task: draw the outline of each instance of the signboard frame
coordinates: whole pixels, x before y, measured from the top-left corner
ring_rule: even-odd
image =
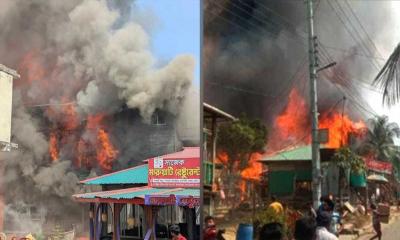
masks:
[[[192,208],[200,206],[200,199],[199,197],[187,196],[183,196],[171,194],[172,195],[145,195],[145,205],[152,206],[166,206],[173,205]]]
[[[387,174],[392,174],[393,170],[393,166],[391,163],[387,162],[379,161],[369,157],[364,159],[366,165],[368,169],[373,171],[382,173]]]
[[[200,188],[200,181],[201,177],[200,166],[200,158],[188,158],[174,159],[159,157],[149,159],[148,164],[149,168],[148,177],[148,183],[150,187],[163,188]]]

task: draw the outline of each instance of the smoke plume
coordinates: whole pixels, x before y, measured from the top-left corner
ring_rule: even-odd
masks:
[[[25,206],[43,207],[57,221],[75,221],[80,218],[81,208],[71,201],[71,195],[86,190],[76,184],[84,177],[93,176],[105,169],[109,171],[135,165],[147,157],[178,149],[183,144],[175,133],[177,119],[185,119],[191,112],[181,110],[184,103],[186,108],[193,78],[194,60],[191,55],[179,55],[161,66],[151,51],[148,29],[151,24],[144,26],[142,17],[152,17],[149,13],[136,12],[130,0],[107,1],[103,0],[83,0],[58,1],[36,0],[32,1],[16,0],[5,0],[0,2],[0,53],[3,64],[15,69],[21,74],[21,79],[15,81],[15,92],[13,102],[12,141],[19,144],[19,149],[8,153],[0,153],[5,169],[3,180],[8,212],[15,217],[18,212],[12,203],[17,199]],[[167,127],[156,132],[150,124],[153,114],[163,112],[169,121]],[[97,157],[98,163],[93,163],[93,156]],[[49,156],[49,144],[53,153]],[[69,217],[64,216],[67,208]],[[147,21],[155,23],[155,18]],[[84,164],[91,166],[85,170]],[[194,136],[196,142],[200,137]],[[54,141],[49,141],[51,135]]]
[[[246,113],[253,117],[261,117],[269,126],[273,121],[283,110],[287,103],[290,91],[294,86],[303,96],[308,97],[308,42],[307,35],[306,6],[303,1],[274,1],[270,0],[254,1],[232,0],[228,1],[205,1],[205,38],[203,52],[205,57],[203,63],[205,100],[235,115]],[[320,67],[335,61],[337,65],[320,73],[318,82],[319,100],[319,108],[321,112],[330,108],[345,95],[347,99],[347,108],[351,114],[366,117],[369,113],[356,107],[354,101],[366,106],[361,98],[369,89],[369,85],[391,50],[390,46],[395,46],[398,40],[392,30],[399,20],[392,1],[363,3],[355,1],[327,1],[321,0],[314,3],[315,17],[314,24],[318,39],[319,63]]]

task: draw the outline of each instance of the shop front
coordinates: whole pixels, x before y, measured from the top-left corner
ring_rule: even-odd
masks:
[[[200,175],[200,159],[199,148],[185,148],[183,151],[171,154],[149,159],[146,164],[90,179],[80,182],[86,185],[102,185],[103,191],[79,194],[73,196],[76,201],[89,204],[89,234],[91,240],[110,239],[170,239],[169,229],[171,225],[179,225],[182,233],[188,239],[199,239],[199,235]]]

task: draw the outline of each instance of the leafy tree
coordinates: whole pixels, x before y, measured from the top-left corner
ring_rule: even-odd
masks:
[[[219,149],[226,153],[228,157],[228,169],[230,173],[232,173],[238,170],[240,171],[246,168],[253,153],[263,153],[267,140],[267,128],[257,119],[253,120],[243,117],[236,121],[224,124],[220,126],[218,134],[218,141]]]
[[[361,146],[361,150],[362,154],[367,154],[372,155],[379,160],[392,162],[396,157],[399,153],[399,148],[395,145],[394,140],[395,137],[400,137],[400,129],[398,125],[389,121],[387,116],[380,116],[369,120],[372,127],[367,131],[365,140]]]
[[[332,158],[333,162],[339,169],[339,193],[340,199],[342,202],[343,194],[342,189],[347,188],[347,183],[345,174],[346,170],[350,170],[351,172],[360,173],[364,172],[365,170],[365,164],[361,157],[359,156],[348,147],[344,147],[337,149],[333,157]]]
[[[225,170],[225,175],[224,179],[228,183],[227,188],[227,192],[228,200],[231,201],[231,207],[235,207],[238,202],[236,197],[238,196],[235,191],[239,184],[240,175],[243,170],[249,166],[249,162],[253,153],[263,153],[267,140],[267,129],[258,119],[252,120],[245,117],[242,117],[237,121],[226,123],[220,126],[218,134],[218,146],[220,150],[226,153],[228,157],[227,162],[227,167]]]

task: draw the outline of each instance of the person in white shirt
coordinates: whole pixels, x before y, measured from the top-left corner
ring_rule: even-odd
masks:
[[[330,213],[325,211],[319,211],[317,214],[317,225],[316,236],[316,240],[338,240],[338,237],[331,233],[328,230],[331,224],[331,218],[332,220]]]

